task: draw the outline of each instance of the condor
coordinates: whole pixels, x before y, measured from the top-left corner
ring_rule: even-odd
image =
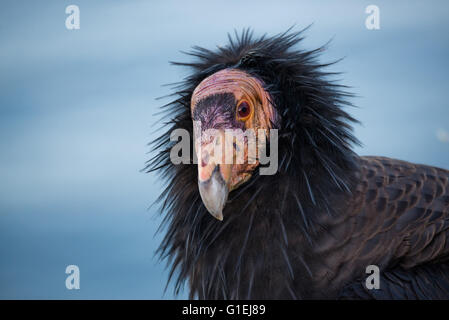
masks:
[[[176,274],[176,292],[187,281],[191,298],[212,299],[438,299],[449,297],[449,171],[442,169],[383,157],[359,156],[351,148],[358,142],[352,133],[351,123],[357,122],[346,111],[351,94],[346,92],[346,87],[332,80],[333,72],[326,71],[330,64],[319,63],[318,57],[324,48],[308,51],[301,48],[302,32],[287,32],[273,36],[256,38],[247,30],[237,37],[229,37],[229,43],[212,50],[196,47],[190,53],[195,61],[175,64],[190,68],[191,74],[175,88],[175,99],[164,108],[168,130],[152,144],[157,155],[148,163],[147,170],[159,172],[168,184],[161,197],[166,234],[159,249],[161,254],[170,258],[171,276]],[[169,156],[171,147],[170,132],[176,129],[185,129],[190,133],[191,145],[202,142],[207,149],[207,141],[194,141],[194,121],[199,121],[203,130],[250,129],[278,130],[279,167],[275,175],[259,175],[260,163],[222,164],[204,158],[196,165],[171,163]],[[380,288],[370,290],[365,287],[366,266],[377,265],[380,271]]]

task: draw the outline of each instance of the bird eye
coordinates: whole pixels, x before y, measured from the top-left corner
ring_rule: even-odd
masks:
[[[239,103],[237,108],[237,112],[239,120],[243,120],[243,121],[248,119],[251,113],[251,108],[247,101],[243,101]]]

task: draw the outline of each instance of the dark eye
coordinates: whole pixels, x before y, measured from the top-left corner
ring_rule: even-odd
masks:
[[[238,118],[241,120],[245,120],[249,117],[251,113],[251,109],[249,104],[245,101],[243,101],[239,103],[237,109]]]

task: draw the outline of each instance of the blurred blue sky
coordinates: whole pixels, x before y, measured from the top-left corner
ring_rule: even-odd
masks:
[[[343,83],[351,86],[358,97],[352,101],[360,108],[349,111],[364,124],[354,129],[364,146],[356,151],[365,155],[382,155],[449,168],[449,79],[447,75],[449,51],[449,1],[340,1],[207,1],[4,1],[0,14],[0,298],[100,298],[135,298],[150,299],[173,298],[172,287],[162,294],[168,274],[153,255],[162,237],[154,234],[160,220],[155,208],[147,209],[160,192],[162,183],[154,176],[139,172],[148,157],[146,143],[152,139],[156,119],[153,115],[161,103],[154,98],[170,92],[160,85],[177,81],[186,74],[185,70],[169,66],[168,61],[186,59],[179,51],[195,45],[210,47],[227,42],[226,33],[252,26],[256,35],[280,33],[296,23],[298,30],[314,22],[302,46],[310,50],[334,37],[329,49],[322,57],[324,62],[345,57],[332,71],[343,71]],[[79,265],[81,272],[81,289],[69,291],[65,287],[65,267],[71,264]],[[79,5],[81,13],[81,29],[69,31],[65,27],[65,7],[71,4]],[[371,31],[365,28],[365,7],[371,4],[379,5],[381,30]]]

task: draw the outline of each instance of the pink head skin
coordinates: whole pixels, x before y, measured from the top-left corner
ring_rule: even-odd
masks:
[[[237,188],[251,177],[252,172],[259,164],[258,160],[248,156],[248,136],[242,136],[249,131],[254,132],[256,140],[260,129],[263,129],[266,135],[276,122],[276,113],[269,94],[263,87],[262,81],[243,71],[236,69],[224,69],[204,79],[194,90],[191,101],[191,112],[194,123],[195,145],[198,161],[198,179],[200,193],[204,204],[210,213],[219,220],[223,219],[222,211],[225,205],[229,192]],[[225,139],[225,133],[230,130],[239,130],[242,139],[237,139],[237,144]],[[244,163],[234,161],[229,163],[228,159],[234,159],[240,153]]]

